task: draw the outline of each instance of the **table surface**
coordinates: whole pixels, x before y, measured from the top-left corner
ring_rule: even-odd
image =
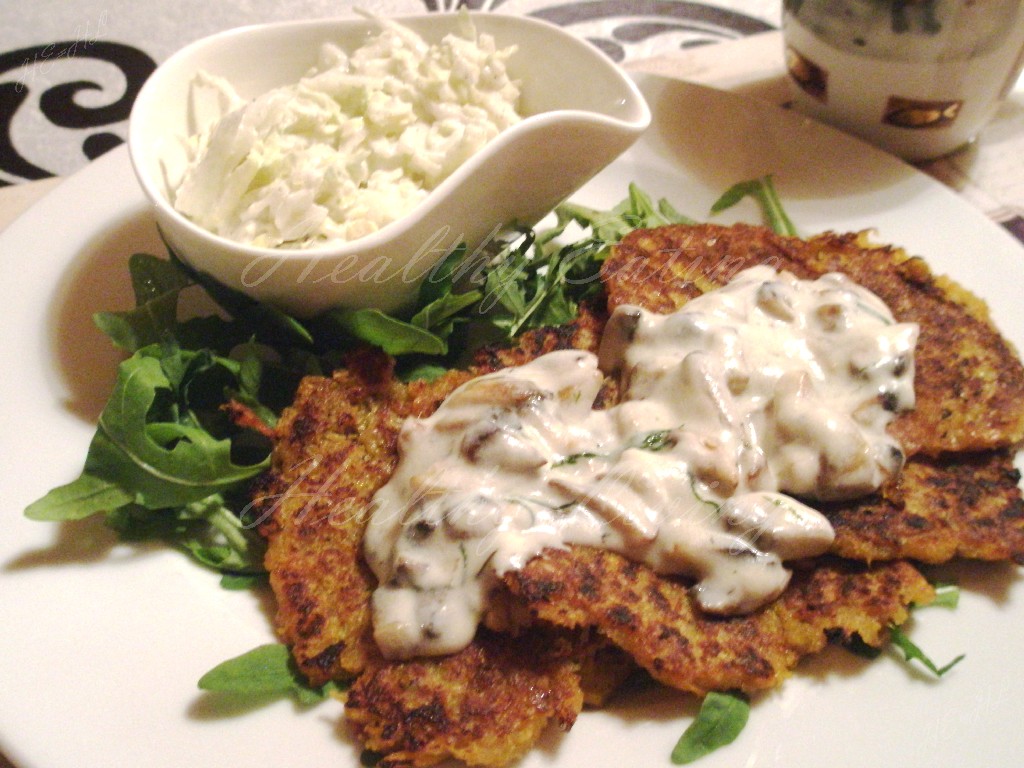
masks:
[[[155,65],[189,41],[216,31],[246,23],[284,19],[345,15],[354,5],[387,14],[450,10],[450,2],[403,0],[354,3],[301,0],[285,4],[272,0],[251,0],[244,4],[211,3],[206,0],[173,0],[159,5],[115,0],[36,0],[27,12],[24,4],[0,3],[0,92],[9,95],[0,105],[0,230],[93,157],[123,141],[132,93]],[[552,20],[593,41],[626,68],[682,78],[782,104],[790,100],[778,23],[781,0],[719,0],[706,6],[689,2],[606,0],[567,2],[546,0],[478,0],[467,5],[496,12],[529,14]],[[974,145],[952,156],[920,166],[1024,240],[1024,90],[1021,82]],[[61,84],[87,79],[94,85],[81,93],[77,120],[57,116],[53,104]],[[0,754],[0,768],[14,767]]]

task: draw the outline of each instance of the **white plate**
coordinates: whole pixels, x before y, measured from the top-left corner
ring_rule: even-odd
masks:
[[[0,297],[4,320],[0,350],[0,455],[3,491],[0,550],[0,750],[24,767],[211,766],[358,765],[359,751],[336,726],[342,707],[333,701],[302,712],[287,702],[226,715],[196,691],[197,678],[216,663],[272,639],[268,606],[250,594],[222,591],[215,577],[160,546],[120,546],[97,519],[58,527],[24,520],[21,509],[52,486],[68,481],[79,472],[95,419],[113,379],[114,353],[88,320],[93,311],[130,305],[124,261],[132,251],[163,252],[123,150],[115,150],[63,183],[0,236]],[[656,117],[649,134],[575,198],[602,207],[622,199],[631,180],[697,218],[734,181],[770,172],[801,232],[876,228],[879,239],[904,245],[988,300],[997,324],[1024,349],[1024,313],[1019,293],[1024,280],[1024,249],[976,210],[924,175],[854,140],[770,106],[688,84],[651,78],[642,82]],[[734,744],[698,765],[796,768],[889,765],[917,768],[1017,766],[1024,750],[1019,689],[1024,670],[1018,630],[1024,620],[1024,589],[1015,566],[956,568],[965,590],[958,610],[926,609],[913,622],[912,637],[941,663],[964,651],[967,659],[941,682],[907,670],[891,655],[866,663],[836,649],[808,662],[777,692],[756,699],[748,727]],[[668,753],[696,710],[692,701],[670,692],[650,691],[625,697],[608,711],[584,714],[569,735],[551,733],[523,766],[670,766]],[[731,218],[755,218],[755,208],[743,206]]]

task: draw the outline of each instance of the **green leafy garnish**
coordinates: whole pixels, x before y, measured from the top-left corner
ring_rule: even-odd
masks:
[[[200,563],[228,575],[248,575],[262,573],[263,542],[254,531],[246,527],[221,496],[215,495],[201,501],[180,507],[151,510],[136,504],[130,504],[108,511],[105,522],[126,541],[164,540],[186,551]]]
[[[664,198],[655,202],[635,184],[629,184],[628,197],[608,211],[604,211],[570,203],[563,204],[557,210],[563,225],[569,221],[574,221],[582,226],[592,229],[594,239],[606,244],[613,244],[635,229],[650,228],[672,224],[696,224],[696,220],[690,218],[680,213]]]
[[[216,438],[193,409],[191,387],[202,387],[202,377],[215,378],[218,386],[231,380],[238,386],[240,373],[237,363],[203,352],[191,352],[152,345],[144,348],[121,364],[113,392],[99,419],[98,429],[86,461],[86,470],[100,477],[121,481],[122,487],[132,488],[137,502],[151,509],[196,502],[254,476],[267,467],[266,461],[240,466],[232,460],[231,440]]]
[[[220,586],[226,590],[239,591],[243,591],[267,584],[267,574],[245,574],[225,573],[220,580]]]
[[[733,742],[744,728],[748,720],[750,707],[749,702],[742,694],[726,692],[711,692],[706,695],[695,719],[686,729],[675,746],[671,754],[671,761],[676,765],[688,764],[712,752]]]
[[[375,309],[360,309],[354,310],[340,309],[329,312],[325,317],[326,321],[335,323],[339,329],[349,334],[354,338],[379,348],[391,355],[401,355],[417,353],[432,355],[444,355],[447,351],[447,343],[443,338],[419,326],[399,319]]]
[[[673,430],[665,429],[653,431],[644,435],[638,447],[644,450],[655,452],[661,451],[666,448],[672,447],[675,443],[671,436]]]
[[[605,455],[590,451],[584,451],[567,455],[552,464],[553,467],[570,466],[574,465],[582,461],[605,456]]]
[[[567,323],[577,316],[579,301],[599,288],[598,272],[604,255],[604,244],[593,239],[571,246],[557,247],[529,232],[522,232],[520,237],[507,244],[483,273],[482,297],[477,308],[482,319],[500,331],[504,337],[510,339],[528,330]]]
[[[112,339],[115,345],[131,353],[151,344],[158,343],[173,329],[177,321],[178,298],[181,291],[192,283],[186,274],[171,262],[148,254],[133,254],[129,260],[129,270],[137,308],[128,311],[99,313],[94,320],[97,326]]]
[[[249,699],[292,697],[302,705],[312,705],[324,700],[335,686],[329,683],[321,687],[310,687],[296,669],[287,646],[280,644],[265,644],[219,664],[202,676],[198,682],[198,687],[203,690]]]
[[[950,609],[954,609],[958,606],[960,595],[960,590],[958,585],[951,583],[937,583],[933,585],[935,592],[935,596],[932,602],[927,605],[930,607],[941,607]]]
[[[122,507],[132,502],[133,496],[116,483],[84,472],[80,477],[69,483],[51,490],[44,497],[29,505],[24,512],[32,520],[53,522],[81,520],[95,514]]]
[[[289,402],[300,373],[263,360],[258,342],[267,327],[275,338],[305,339],[301,327],[284,321],[266,327],[267,312],[255,313],[239,299],[232,299],[242,314],[259,322],[216,315],[183,321],[177,317],[180,294],[196,285],[188,271],[175,261],[138,253],[128,261],[136,302],[134,310],[96,315],[95,321],[129,357],[120,364],[114,389],[99,418],[80,476],[29,505],[24,513],[31,519],[49,521],[80,520],[99,513],[126,540],[161,538],[185,550],[202,563],[228,574],[261,573],[263,541],[256,532],[244,525],[234,511],[249,482],[269,466],[269,442],[253,431],[235,426],[223,409],[230,400],[245,404],[271,425],[277,411],[263,401]]]
[[[752,197],[759,206],[767,224],[777,235],[795,236],[799,233],[785,211],[775,189],[771,174],[758,178],[739,182],[728,189],[713,205],[711,209],[712,214],[717,214],[737,204],[745,197]]]
[[[917,661],[938,677],[942,677],[965,658],[965,654],[961,654],[945,665],[940,667],[933,661],[915,644],[909,638],[900,627],[894,625],[889,627],[890,635],[890,642],[904,654],[904,660],[908,662]]]
[[[260,567],[262,545],[256,533],[245,529],[227,507],[226,496],[236,492],[270,465],[265,447],[253,461],[238,462],[235,457],[243,452],[233,432],[215,410],[208,412],[207,396],[221,401],[224,389],[246,390],[241,363],[209,352],[184,350],[171,341],[144,346],[120,364],[113,392],[104,409],[88,451],[83,472],[75,481],[54,489],[25,510],[30,519],[54,521],[81,519],[97,513],[107,513],[109,522],[127,538],[165,537],[184,548],[205,564],[223,570],[249,571]]]

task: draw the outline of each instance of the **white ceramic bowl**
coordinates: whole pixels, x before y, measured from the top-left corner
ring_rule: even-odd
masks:
[[[499,226],[514,222],[530,227],[626,149],[640,136],[650,122],[650,110],[634,83],[596,48],[545,22],[524,17],[475,12],[470,16],[478,32],[493,35],[499,47],[517,46],[507,65],[510,76],[520,81],[522,121],[506,130],[441,183],[408,215],[361,239],[309,249],[272,249],[247,246],[210,233],[176,211],[169,202],[166,179],[178,177],[186,160],[181,139],[195,131],[196,116],[188,113],[190,84],[199,69],[227,78],[243,98],[252,98],[274,87],[296,82],[315,62],[320,45],[330,41],[351,52],[379,29],[374,21],[361,18],[292,22],[239,28],[205,38],[177,52],[156,70],[140,92],[131,114],[128,143],[132,163],[144,192],[153,203],[157,223],[170,248],[188,264],[227,285],[299,316],[309,316],[336,306],[373,307],[393,311],[410,301],[432,265],[462,241],[474,249]],[[434,13],[395,19],[434,43],[456,27],[456,15]]]

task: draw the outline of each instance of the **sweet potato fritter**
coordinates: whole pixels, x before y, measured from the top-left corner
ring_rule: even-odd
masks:
[[[633,304],[657,312],[671,312],[702,293],[720,287],[745,268],[764,263],[802,278],[813,278],[832,271],[842,272],[881,297],[898,321],[917,322],[921,328],[916,361],[916,408],[895,420],[892,429],[908,453],[940,454],[949,451],[981,451],[1015,445],[1024,439],[1024,368],[1011,346],[993,326],[982,303],[948,278],[933,276],[924,261],[896,248],[868,245],[862,235],[826,233],[807,240],[779,236],[762,227],[738,224],[730,227],[712,225],[674,226],[632,232],[616,247],[602,270],[610,310],[621,304]]]
[[[477,375],[560,348],[596,348],[602,317],[585,310],[574,323],[550,332],[527,334],[517,348],[482,352],[471,371],[452,371],[434,381],[401,382],[393,374],[393,361],[381,353],[364,352],[330,378],[308,377],[302,381],[292,406],[286,410],[276,426],[273,465],[253,499],[262,520],[261,531],[269,541],[265,563],[278,604],[277,632],[290,645],[299,668],[314,685],[351,677],[379,658],[371,633],[368,600],[376,581],[361,557],[366,508],[374,493],[389,479],[397,461],[397,436],[405,418],[429,416],[457,386]]]
[[[600,638],[581,643],[548,631],[544,653],[529,644],[530,634],[514,641],[503,635],[480,640],[456,656],[413,663],[385,662],[372,640],[369,600],[376,581],[361,557],[366,508],[373,494],[392,475],[397,459],[397,437],[404,418],[428,416],[462,382],[506,363],[566,347],[594,347],[601,319],[587,311],[569,328],[529,335],[520,349],[482,353],[472,371],[453,371],[435,381],[403,383],[394,377],[392,362],[384,354],[364,353],[330,378],[310,377],[302,381],[294,402],[277,424],[273,466],[254,498],[268,544],[266,562],[277,603],[276,630],[290,647],[297,666],[312,684],[357,678],[348,699],[347,715],[368,748],[389,753],[379,765],[430,765],[453,756],[475,764],[500,766],[529,747],[551,720],[568,728],[585,700],[598,702],[629,666],[618,658],[612,675],[593,666],[595,655],[616,658]]]
[[[379,657],[370,632],[369,597],[376,582],[361,556],[366,507],[375,492],[393,472],[397,459],[397,435],[405,417],[429,415],[456,386],[473,374],[456,370],[433,382],[404,384],[394,378],[389,358],[369,352],[330,378],[308,377],[302,381],[292,407],[286,410],[277,426],[273,467],[253,499],[263,517],[261,532],[269,539],[265,562],[277,603],[277,632],[289,645],[299,668],[312,684],[319,685],[333,679],[348,679]]]
[[[527,752],[551,721],[568,730],[584,705],[574,642],[549,632],[532,633],[519,637],[482,632],[470,646],[458,653],[443,658],[398,662],[370,670],[357,679],[348,695],[346,714],[366,748],[385,755],[378,766],[429,766],[451,756],[472,765],[501,766]]]

